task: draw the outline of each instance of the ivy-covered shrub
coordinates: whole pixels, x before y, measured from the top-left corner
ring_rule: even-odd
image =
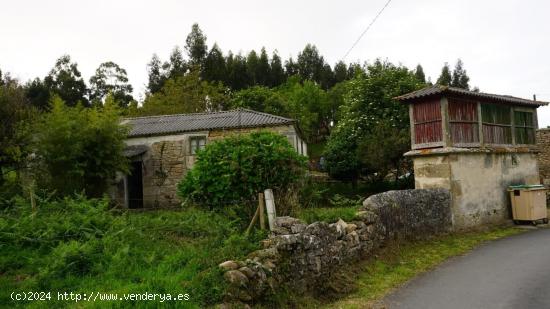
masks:
[[[178,193],[182,198],[212,208],[217,208],[228,205],[246,204],[256,198],[258,193],[270,187],[276,192],[285,192],[303,177],[306,166],[306,158],[295,151],[285,137],[271,132],[257,132],[249,134],[229,137],[207,145],[204,149],[198,152],[195,164],[178,186]]]

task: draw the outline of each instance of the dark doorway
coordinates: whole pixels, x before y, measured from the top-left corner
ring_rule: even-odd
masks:
[[[143,208],[143,194],[142,171],[142,161],[135,161],[131,162],[130,171],[130,175],[127,176],[128,200],[128,206],[130,209]]]

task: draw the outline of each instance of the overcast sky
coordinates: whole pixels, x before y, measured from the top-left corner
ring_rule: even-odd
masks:
[[[166,0],[148,1],[127,0],[95,1],[57,0],[44,1],[18,0],[4,2],[0,11],[0,68],[23,80],[45,76],[59,56],[68,53],[77,64],[87,82],[101,62],[114,61],[126,69],[136,97],[143,93],[147,79],[146,65],[154,52],[165,60],[175,45],[183,46],[192,24],[197,21],[208,39],[209,47],[216,41],[223,51],[245,52],[265,46],[269,53],[275,48],[283,58],[294,56],[308,43],[315,44],[331,66],[343,56],[387,0],[335,1],[171,1]],[[470,77],[472,86],[478,86],[481,91],[530,98],[536,93],[539,100],[550,101],[550,1],[537,0],[463,1],[419,0],[413,1],[393,0],[378,20],[349,55],[345,61],[371,61],[379,57],[414,68],[419,62],[432,81],[436,81],[444,61],[454,65],[457,58],[461,58]],[[539,126],[550,126],[550,107],[539,108]]]

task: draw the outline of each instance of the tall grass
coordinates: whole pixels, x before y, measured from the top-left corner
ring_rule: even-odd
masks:
[[[69,198],[58,201],[43,201],[39,203],[37,212],[33,213],[29,204],[20,198],[13,206],[3,210],[0,215],[0,307],[28,306],[33,307],[117,307],[157,308],[159,302],[127,301],[115,303],[72,302],[14,302],[9,300],[9,293],[16,291],[65,291],[79,293],[101,292],[116,293],[188,293],[191,301],[183,303],[164,303],[162,307],[203,307],[220,302],[225,287],[222,275],[216,266],[227,259],[241,259],[248,253],[259,248],[259,242],[265,235],[255,234],[244,236],[240,220],[223,214],[194,209],[132,213],[109,210],[107,200],[89,200],[82,198]]]

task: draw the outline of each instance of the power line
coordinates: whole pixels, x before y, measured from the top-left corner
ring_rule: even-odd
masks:
[[[342,59],[342,60],[346,60],[345,59],[349,54],[362,38],[365,34],[371,27],[378,18],[386,8],[392,0],[388,0],[381,10],[378,13],[366,28],[361,34],[358,38],[346,53]]]

